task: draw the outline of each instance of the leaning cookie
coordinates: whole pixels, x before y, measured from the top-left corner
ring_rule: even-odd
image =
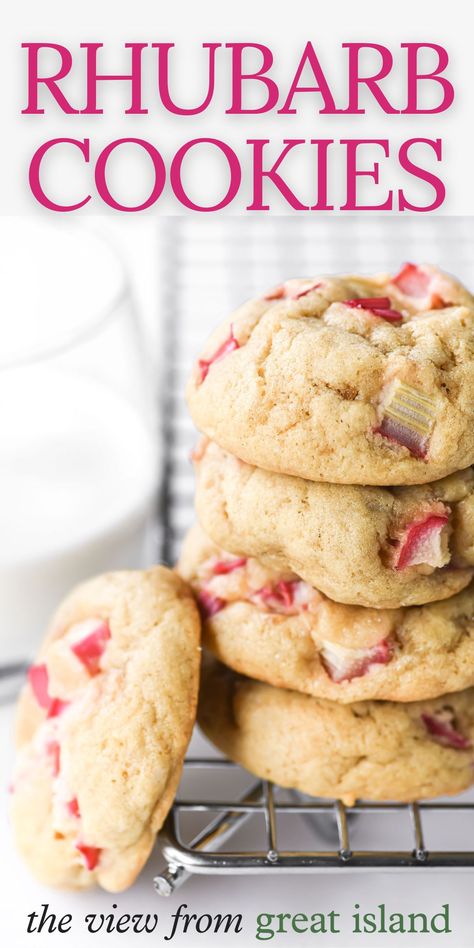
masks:
[[[17,729],[18,751],[12,787],[12,820],[19,849],[35,875],[46,884],[81,889],[97,883],[109,891],[121,891],[134,881],[151,851],[157,833],[173,801],[194,722],[199,672],[200,619],[190,590],[179,577],[161,566],[142,572],[117,572],[98,577],[77,588],[60,606],[19,702]]]
[[[395,276],[316,278],[308,280],[291,280],[242,307],[212,335],[192,375],[187,391],[190,410],[197,427],[231,453],[263,469],[334,483],[385,485],[423,483],[439,479],[474,462],[474,297],[455,280],[434,267],[407,265]]]
[[[199,527],[193,527],[185,540],[179,566],[180,572],[194,589],[202,612],[204,644],[221,662],[240,673],[273,685],[344,703],[365,700],[415,701],[432,698],[474,686],[474,585],[444,602],[395,610],[377,610],[335,603],[295,576],[270,570],[255,559],[231,556],[211,542]]]
[[[203,733],[230,758],[258,776],[318,797],[335,797],[352,806],[357,799],[408,801],[462,792],[474,782],[474,688],[431,701],[403,704],[388,702],[363,702],[345,705],[262,684],[238,675],[216,662],[205,662],[203,669],[198,718]]]
[[[415,605],[446,598],[458,592],[470,583],[474,562],[474,473],[471,467],[432,484],[394,489],[317,483],[258,469],[236,459],[211,442],[201,442],[195,456],[197,476],[196,506],[198,517],[207,534],[220,546],[238,556],[252,555],[274,569],[295,574],[337,602],[384,608],[397,608],[402,605]]]

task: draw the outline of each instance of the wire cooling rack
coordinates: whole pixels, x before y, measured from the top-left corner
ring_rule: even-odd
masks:
[[[294,791],[284,790],[267,781],[260,781],[247,775],[250,782],[243,794],[236,798],[228,791],[220,798],[178,797],[161,832],[161,844],[167,867],[153,879],[159,895],[168,896],[194,873],[203,874],[328,871],[340,869],[425,868],[464,868],[474,866],[474,853],[466,848],[428,848],[428,835],[425,830],[430,817],[456,816],[463,825],[462,839],[467,837],[466,816],[472,821],[474,803],[460,800],[455,802],[435,801],[408,804],[359,802],[349,809],[340,801],[313,799]],[[222,775],[233,778],[243,775],[239,767],[226,759],[195,758],[186,760],[185,772],[207,772],[211,787],[223,786]],[[373,835],[373,827],[361,831],[361,819],[396,821],[387,834],[378,830],[376,844],[367,848],[360,843]],[[193,835],[183,819],[191,814],[205,817],[205,826]],[[251,845],[246,839],[244,847],[238,831],[252,821]],[[391,847],[386,844],[394,838],[399,845]],[[233,838],[237,844],[229,848],[228,844]]]
[[[397,269],[405,260],[434,262],[474,287],[474,223],[472,218],[331,218],[314,220],[278,217],[265,219],[219,218],[208,221],[182,217],[161,221],[159,254],[163,335],[162,355],[162,409],[165,464],[161,498],[162,560],[175,563],[184,534],[193,521],[193,476],[189,456],[197,437],[184,403],[184,387],[192,365],[208,333],[235,306],[286,278],[328,272],[369,272]],[[339,801],[318,800],[259,781],[227,760],[201,757],[186,760],[181,790],[160,836],[165,866],[154,882],[160,895],[169,895],[193,873],[240,873],[394,869],[474,867],[474,794],[447,800],[406,804],[361,802],[349,810]]]

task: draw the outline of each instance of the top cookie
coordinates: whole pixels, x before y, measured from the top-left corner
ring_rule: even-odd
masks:
[[[191,413],[198,428],[231,453],[256,466],[317,481],[374,485],[420,484],[438,479],[474,463],[474,297],[458,282],[433,266],[406,264],[397,275],[326,277],[290,280],[240,308],[211,337],[186,389]]]
[[[17,724],[18,753],[12,788],[12,818],[19,849],[35,874],[45,883],[70,888],[83,888],[98,883],[109,891],[119,891],[131,884],[147,859],[158,831],[173,801],[194,722],[200,659],[200,620],[189,588],[177,575],[161,566],[146,571],[110,573],[92,580],[77,588],[61,605],[20,699]]]

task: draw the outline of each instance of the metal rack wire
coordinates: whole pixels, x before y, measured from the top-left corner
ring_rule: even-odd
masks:
[[[193,520],[193,479],[188,457],[197,436],[186,411],[183,392],[190,367],[207,333],[232,306],[280,280],[282,273],[296,275],[333,271],[392,269],[408,258],[434,261],[474,285],[474,231],[471,218],[417,220],[393,218],[386,224],[380,218],[314,221],[279,218],[250,222],[240,218],[215,220],[210,225],[192,218],[170,218],[161,223],[160,252],[164,337],[162,368],[164,456],[166,460],[161,499],[162,557],[165,562],[175,562],[183,535]],[[349,809],[337,800],[317,800],[255,779],[227,760],[201,757],[185,761],[185,785],[189,777],[207,775],[203,792],[192,787],[189,796],[179,795],[160,835],[165,866],[155,879],[157,893],[168,896],[193,873],[325,872],[343,870],[474,868],[474,820],[466,820],[474,811],[474,796],[410,804],[361,802]],[[186,821],[199,814],[202,826],[192,833]],[[247,780],[243,793],[236,796],[235,785]],[[403,831],[407,842],[403,849],[398,846]],[[259,833],[261,845],[255,850],[254,842]]]
[[[287,792],[287,799],[279,800],[282,790],[267,781],[252,782],[244,794],[237,801],[230,796],[186,799],[178,797],[161,832],[162,852],[167,865],[154,879],[156,891],[163,896],[168,896],[192,874],[252,874],[277,871],[287,873],[333,871],[339,869],[352,870],[424,868],[466,868],[474,866],[474,852],[468,849],[430,848],[423,821],[427,814],[454,814],[461,819],[474,813],[474,803],[467,800],[416,802],[412,804],[360,802],[349,809],[341,801],[307,798],[295,791]],[[407,816],[410,827],[407,848],[362,848],[358,845],[353,847],[351,827],[359,817],[383,816],[389,817],[393,814]],[[306,845],[288,847],[279,845],[280,822],[284,818],[295,821],[303,817],[307,820]],[[212,785],[218,787],[223,770],[238,771],[238,766],[224,759],[195,758],[186,760],[185,770],[206,770],[212,773]],[[263,847],[239,846],[238,832],[249,819],[263,821]],[[201,831],[187,840],[182,824],[183,814],[203,814],[209,820]],[[325,846],[309,846],[318,835],[326,842]],[[229,848],[228,843],[234,836],[237,846]],[[326,825],[318,823],[323,817]]]

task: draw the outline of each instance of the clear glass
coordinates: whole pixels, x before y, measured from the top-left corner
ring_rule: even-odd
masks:
[[[73,585],[99,572],[117,568],[142,566],[150,556],[149,541],[157,483],[157,457],[153,387],[144,341],[122,264],[103,240],[87,229],[45,225],[19,218],[1,221],[0,232],[0,660],[3,665],[30,659],[38,647],[49,618],[61,598]]]

